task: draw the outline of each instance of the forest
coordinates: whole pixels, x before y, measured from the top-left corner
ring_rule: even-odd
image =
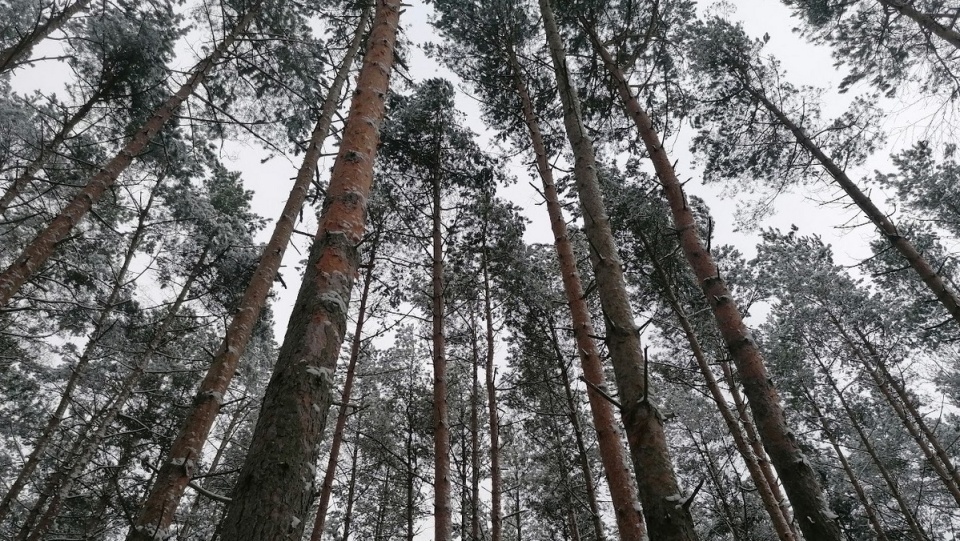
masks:
[[[828,56],[815,81],[789,72],[771,49],[778,40],[730,2],[675,0],[344,0],[2,0],[0,15],[0,539],[15,541],[282,541],[613,541],[944,541],[960,539],[960,295],[956,281],[960,235],[960,168],[955,127],[960,100],[960,5],[936,0],[767,0],[789,19],[789,39]],[[802,209],[782,227],[783,201],[807,201],[839,217],[840,238]]]

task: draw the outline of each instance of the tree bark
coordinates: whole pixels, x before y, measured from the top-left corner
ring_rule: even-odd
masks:
[[[319,541],[322,535],[332,490],[347,420],[347,409],[351,398],[355,375],[357,362],[359,358],[363,340],[362,335],[363,327],[367,317],[366,311],[370,287],[372,281],[375,262],[376,242],[375,240],[365,273],[349,360],[337,418],[332,438],[326,471],[321,487],[319,505],[312,532],[309,541]]]
[[[34,47],[53,32],[63,26],[66,22],[89,4],[91,0],[77,0],[58,14],[51,14],[50,18],[42,24],[35,27],[33,31],[22,37],[20,41],[12,46],[0,51],[0,73],[9,71],[25,63]]]
[[[781,541],[796,541],[789,523],[760,466],[758,459],[750,447],[742,428],[730,408],[715,378],[698,337],[675,293],[673,281],[658,260],[647,239],[641,231],[640,240],[651,261],[655,272],[665,284],[662,293],[670,305],[683,331],[709,391],[734,441],[736,447],[746,466],[776,533]]]
[[[693,213],[687,204],[683,189],[651,120],[632,93],[622,72],[595,38],[594,45],[615,82],[627,116],[633,120],[648,152],[672,212],[674,225],[680,240],[680,246],[713,312],[721,335],[736,365],[762,441],[782,481],[799,520],[804,537],[821,541],[841,541],[841,532],[834,513],[830,510],[817,474],[805,459],[793,432],[788,428],[779,395],[768,373],[760,350],[743,322],[742,317],[712,257],[700,238]]]
[[[60,242],[66,239],[72,229],[86,214],[138,155],[145,151],[151,141],[171,118],[186,99],[199,87],[218,61],[242,35],[260,12],[262,0],[257,0],[248,12],[243,15],[231,31],[210,54],[195,66],[186,82],[158,108],[116,156],[103,166],[71,200],[45,229],[38,234],[22,251],[15,261],[0,274],[0,306],[6,305],[22,286],[47,260]]]
[[[473,347],[472,370],[471,407],[470,415],[471,445],[471,541],[482,541],[480,537],[479,489],[480,475],[479,411],[479,370],[480,358],[477,343],[478,336],[475,316],[472,322],[472,340]]]
[[[515,90],[521,102],[523,115],[535,154],[537,167],[543,186],[545,199],[554,239],[566,301],[570,310],[574,336],[585,381],[595,388],[605,388],[605,378],[599,349],[594,339],[595,334],[572,246],[567,233],[567,229],[543,138],[530,94],[513,50],[508,48],[507,55],[512,71]],[[612,406],[604,397],[595,392],[587,392],[602,463],[610,492],[621,541],[642,541],[645,537],[643,515],[639,512],[637,496],[627,464]]]
[[[237,311],[229,325],[219,349],[198,389],[196,396],[178,435],[161,467],[150,493],[142,506],[135,525],[128,534],[127,541],[149,541],[148,532],[165,531],[170,525],[174,513],[191,478],[185,464],[199,460],[204,445],[222,404],[225,395],[259,318],[276,276],[317,167],[318,160],[342,94],[342,90],[359,47],[369,16],[369,8],[364,10],[361,21],[327,94],[298,173],[283,210],[277,221],[269,242],[265,246],[253,276],[245,291]]]
[[[441,209],[441,180],[439,174],[434,174],[432,181],[432,259],[431,263],[432,283],[432,306],[431,310],[434,378],[433,387],[433,409],[435,464],[434,490],[435,506],[434,524],[435,528],[434,541],[450,541],[453,525],[452,519],[450,465],[450,430],[447,403],[447,387],[444,324],[444,293]]]
[[[849,177],[844,170],[813,142],[804,129],[787,117],[763,92],[753,88],[747,75],[740,75],[744,80],[744,88],[756,99],[785,127],[793,134],[799,144],[810,153],[833,178],[837,184],[877,228],[881,234],[907,261],[927,287],[959,326],[960,324],[960,297],[948,286],[930,263],[910,241],[902,235],[897,227]]]
[[[803,390],[819,421],[823,431],[834,450],[850,483],[864,508],[872,528],[880,541],[889,541],[874,507],[870,501],[863,487],[842,451],[836,436],[830,428],[826,418],[808,389],[804,385]]]
[[[579,99],[568,74],[563,43],[549,1],[539,0],[540,7],[563,107],[565,128],[574,156],[574,175],[584,217],[584,228],[591,247],[591,259],[606,325],[606,339],[612,361],[620,399],[622,416],[635,468],[640,497],[652,541],[684,541],[697,539],[689,507],[692,502],[681,495],[667,446],[662,417],[652,402],[645,384],[646,378],[639,334],[630,305],[621,265],[600,190],[593,144],[583,125]]]
[[[497,405],[494,363],[494,337],[490,282],[487,250],[484,246],[482,267],[484,292],[484,308],[486,339],[485,380],[488,402],[489,414],[491,481],[491,541],[502,541],[502,506],[501,502],[502,480],[502,474],[500,470],[499,413]]]
[[[960,49],[960,32],[949,27],[943,25],[938,22],[932,17],[919,11],[906,1],[890,0],[879,0],[880,4],[886,7],[894,9],[900,13],[916,22],[921,28],[941,38],[946,41],[955,48]]]
[[[155,188],[151,193],[145,206],[140,212],[136,228],[133,233],[120,268],[115,277],[113,285],[81,355],[78,359],[64,388],[57,406],[40,435],[35,442],[26,462],[0,503],[0,524],[4,520],[10,511],[13,502],[17,499],[36,469],[63,420],[65,413],[72,402],[75,389],[85,375],[99,341],[109,329],[109,319],[117,305],[117,301],[124,286],[128,285],[125,280],[130,266],[135,256],[146,228],[146,221],[154,200]]]
[[[358,246],[363,239],[366,220],[366,207],[373,180],[373,165],[379,140],[378,127],[383,118],[400,12],[400,0],[379,0],[366,54],[334,167],[320,222],[303,281],[273,375],[265,393],[260,416],[225,519],[223,538],[255,541],[300,540],[309,506],[320,440],[332,399],[333,374],[345,331],[348,305],[360,258]]]
[[[23,190],[43,167],[49,158],[64,142],[77,124],[87,116],[92,109],[100,100],[105,90],[103,86],[88,99],[68,118],[50,141],[41,147],[37,156],[26,166],[24,170],[7,188],[0,198],[0,218],[5,215],[11,203],[21,194]]]

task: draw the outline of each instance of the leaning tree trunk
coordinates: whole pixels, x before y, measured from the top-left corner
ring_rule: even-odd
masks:
[[[336,422],[332,436],[332,440],[325,475],[321,486],[317,513],[309,541],[320,541],[323,531],[336,473],[340,450],[344,435],[348,415],[347,411],[352,394],[357,362],[359,358],[363,341],[362,336],[363,327],[367,318],[367,303],[375,264],[376,240],[374,243],[366,269],[351,347],[350,356]]]
[[[206,267],[206,258],[210,248],[209,243],[204,249],[163,319],[155,330],[146,348],[132,368],[131,372],[124,377],[117,395],[101,414],[91,433],[80,446],[79,455],[70,468],[54,474],[59,478],[55,484],[56,488],[51,501],[36,527],[32,528],[28,535],[21,537],[29,541],[39,541],[53,524],[59,514],[60,508],[75,484],[93,458],[111,425],[131,397],[157,351],[161,348],[163,342],[176,319],[194,284]]]
[[[949,287],[930,263],[909,239],[905,238],[890,218],[875,205],[868,195],[864,193],[839,165],[834,162],[810,137],[802,127],[792,121],[776,104],[769,100],[763,91],[753,88],[748,76],[742,75],[745,89],[785,127],[793,134],[799,144],[816,159],[848,196],[875,226],[891,245],[910,265],[939,302],[956,322],[960,325],[960,298],[954,290]]]
[[[799,520],[801,530],[808,540],[841,541],[841,534],[836,515],[830,510],[818,476],[805,458],[794,434],[788,427],[779,395],[768,373],[758,346],[751,336],[710,252],[706,248],[700,238],[693,212],[687,203],[682,186],[649,117],[633,94],[622,71],[595,38],[594,45],[615,82],[627,114],[635,123],[656,171],[672,213],[681,248],[713,312],[721,335],[738,369],[749,404],[765,447],[780,477]]]
[[[89,98],[68,118],[50,141],[41,147],[36,157],[26,166],[21,174],[12,181],[0,198],[0,216],[4,216],[10,205],[21,193],[43,167],[51,155],[55,154],[57,150],[64,142],[79,122],[83,120],[100,100],[106,90],[103,86]]]
[[[803,385],[803,391],[815,413],[821,426],[822,432],[827,438],[834,450],[848,479],[863,507],[873,530],[880,541],[890,541],[885,533],[876,510],[871,502],[857,476],[846,457],[834,432],[830,427],[827,419],[819,407],[813,394]]]
[[[85,376],[94,353],[101,339],[109,329],[109,320],[116,306],[120,294],[126,285],[126,275],[138,249],[146,227],[146,220],[153,203],[156,189],[153,189],[146,204],[140,213],[137,226],[133,233],[121,266],[115,277],[113,285],[81,355],[78,359],[64,388],[57,406],[40,435],[35,442],[25,464],[0,502],[0,524],[4,520],[10,511],[13,502],[17,499],[36,469],[63,420],[65,413],[72,402],[75,389]]]
[[[378,0],[373,27],[326,198],[317,233],[300,290],[271,380],[265,392],[260,415],[224,521],[223,538],[256,541],[300,539],[309,508],[320,439],[332,400],[333,375],[345,332],[349,300],[360,261],[359,245],[364,237],[367,204],[373,181],[373,166],[379,140],[378,127],[384,116],[384,101],[387,95],[400,13],[400,0]]]
[[[71,18],[86,7],[92,0],[77,0],[58,14],[51,14],[51,18],[34,28],[35,29],[22,37],[18,43],[0,51],[0,74],[13,69],[26,62],[34,47],[56,30],[60,28]]]
[[[142,506],[134,526],[128,534],[128,540],[145,541],[151,539],[152,532],[165,531],[169,527],[176,509],[191,478],[192,473],[218,413],[242,355],[252,334],[278,271],[293,230],[316,170],[323,143],[327,135],[342,92],[369,16],[366,9],[357,31],[326,97],[302,163],[284,208],[276,224],[270,240],[265,247],[253,276],[245,291],[236,314],[230,323],[220,347],[199,387],[191,408],[159,471],[150,493]]]
[[[193,94],[220,59],[240,38],[260,11],[262,0],[257,0],[249,10],[210,54],[195,66],[186,82],[159,108],[147,120],[118,154],[100,169],[60,212],[56,218],[27,245],[13,263],[0,274],[0,306],[7,304],[20,288],[46,261],[59,243],[66,239],[69,233],[139,154],[143,152],[186,99]]]
[[[563,44],[549,0],[539,0],[562,105],[565,129],[575,157],[574,175],[584,217],[585,232],[591,246],[591,258],[606,325],[606,339],[612,361],[621,404],[621,415],[627,434],[636,473],[640,497],[652,541],[684,541],[697,539],[690,508],[692,497],[682,497],[668,450],[662,418],[649,396],[639,331],[636,326],[619,258],[599,186],[593,144],[583,124],[579,99],[569,77]]]
[[[513,49],[506,51],[512,74],[514,89],[521,103],[522,112],[536,158],[537,169],[543,185],[546,204],[554,239],[566,301],[570,310],[574,336],[584,378],[592,389],[603,389],[605,377],[599,349],[593,337],[595,333],[564,217],[546,148],[531,97]],[[611,496],[618,528],[622,541],[642,541],[645,537],[643,517],[637,508],[637,496],[629,471],[625,468],[626,458],[612,406],[599,392],[587,392],[601,460]]]
[[[941,38],[946,41],[954,47],[960,50],[960,32],[952,28],[939,23],[934,17],[918,10],[907,1],[893,0],[879,0],[880,4],[889,9],[895,10],[914,21],[923,29]]]
[[[665,285],[662,291],[679,322],[710,393],[734,441],[736,447],[748,470],[777,535],[781,541],[796,541],[789,523],[760,466],[758,459],[750,447],[743,430],[729,406],[710,367],[705,353],[698,337],[675,293],[673,281],[661,264],[646,237],[641,231],[640,240],[651,261],[654,271]]]

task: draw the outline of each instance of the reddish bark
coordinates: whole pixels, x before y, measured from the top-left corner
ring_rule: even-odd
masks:
[[[649,532],[653,541],[682,541],[698,539],[689,509],[692,500],[682,497],[669,453],[661,416],[651,400],[646,387],[641,343],[629,299],[621,265],[600,190],[593,144],[583,124],[579,98],[569,78],[563,42],[548,0],[539,0],[540,7],[562,103],[565,130],[574,154],[574,176],[584,218],[584,228],[591,247],[591,258],[606,325],[606,342],[610,352],[621,405],[622,417],[636,473],[639,493]]]
[[[204,445],[217,416],[228,388],[234,376],[240,359],[252,334],[278,271],[284,254],[316,170],[323,143],[329,131],[333,115],[340,101],[340,95],[359,46],[360,38],[368,16],[365,11],[361,24],[330,88],[290,194],[241,301],[235,316],[230,323],[220,347],[199,387],[192,406],[159,471],[150,493],[142,506],[134,526],[128,534],[128,540],[150,540],[153,531],[166,531],[195,469],[187,466],[198,462]]]
[[[835,514],[830,511],[817,474],[805,459],[793,433],[788,428],[779,395],[770,378],[758,347],[748,331],[710,252],[706,250],[700,237],[692,210],[687,204],[683,189],[651,120],[632,93],[623,73],[597,39],[593,39],[594,46],[614,80],[628,117],[634,121],[652,162],[670,207],[682,250],[713,312],[721,335],[736,365],[762,441],[783,483],[794,509],[800,517],[800,528],[807,539],[840,541],[841,533]]]
[[[362,345],[362,329],[367,318],[366,312],[370,286],[372,282],[375,257],[375,253],[372,253],[366,270],[351,347],[350,356],[336,422],[332,437],[332,441],[325,474],[321,487],[318,509],[309,541],[319,541],[323,533],[326,516],[332,492],[342,442],[346,426],[348,405],[351,398],[357,363]]]
[[[373,27],[337,158],[335,162],[316,238],[310,254],[304,280],[294,307],[273,375],[265,393],[259,418],[224,521],[223,538],[256,541],[300,539],[309,507],[318,453],[317,448],[332,400],[332,378],[345,332],[348,306],[355,277],[360,264],[359,245],[364,236],[367,203],[373,182],[373,166],[379,141],[378,126],[383,119],[400,13],[400,0],[378,0]]]
[[[259,12],[261,5],[258,1],[237,23],[211,53],[194,67],[188,80],[156,110],[118,154],[100,169],[60,212],[55,219],[27,245],[13,263],[0,274],[0,306],[7,304],[20,288],[48,259],[58,244],[64,240],[76,224],[80,222],[86,214],[138,155],[142,153],[182,104],[200,85],[219,60],[247,29]]]
[[[593,338],[596,334],[594,330],[572,248],[547,153],[531,97],[512,49],[507,49],[515,90],[522,104],[522,113],[529,132],[538,170],[542,183],[555,244],[565,296],[571,315],[574,336],[585,380],[593,387],[604,388],[605,380],[599,349]],[[623,541],[639,541],[645,538],[643,515],[636,510],[637,496],[629,472],[625,467],[626,459],[611,404],[596,392],[589,392],[588,397],[594,426],[596,431],[601,460],[610,491],[619,532]]]

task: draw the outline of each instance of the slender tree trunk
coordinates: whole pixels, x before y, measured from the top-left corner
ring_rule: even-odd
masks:
[[[317,448],[332,399],[333,373],[346,328],[346,319],[354,278],[360,263],[358,246],[363,239],[366,220],[366,206],[373,180],[373,165],[379,140],[378,125],[382,120],[400,13],[400,0],[378,0],[373,29],[334,167],[322,215],[303,281],[273,375],[265,393],[260,416],[225,519],[223,538],[255,541],[280,541],[286,539],[300,539],[309,505],[318,452]]]
[[[605,539],[602,521],[596,496],[595,483],[590,465],[579,414],[579,409],[573,394],[569,375],[559,342],[555,327],[552,322],[549,321],[550,335],[564,388],[568,416],[573,429],[580,465],[584,475],[590,512],[596,539],[599,541]]]
[[[799,144],[810,153],[833,178],[837,184],[878,229],[889,242],[907,261],[927,287],[955,321],[960,325],[960,297],[948,286],[930,263],[909,239],[903,236],[897,227],[848,176],[843,169],[830,158],[807,134],[805,130],[790,119],[761,91],[752,87],[748,76],[740,75],[745,78],[744,87],[753,96],[785,127],[792,132]]]
[[[727,500],[727,495],[723,489],[722,478],[715,460],[704,442],[702,446],[698,443],[691,430],[687,428],[688,434],[703,462],[707,467],[707,474],[716,491],[714,495],[714,499],[719,501],[720,508],[729,529],[733,541],[741,541],[742,535],[729,504]]]
[[[319,541],[323,533],[326,515],[330,500],[348,415],[347,411],[352,392],[355,377],[356,365],[359,358],[362,344],[362,331],[367,318],[366,312],[369,293],[375,263],[376,241],[374,242],[369,261],[367,265],[360,300],[349,360],[337,418],[332,438],[330,453],[324,478],[321,487],[319,505],[311,536],[309,541]]]
[[[500,468],[499,427],[499,412],[497,406],[494,361],[494,339],[493,320],[491,302],[490,279],[488,265],[488,253],[484,247],[482,270],[484,282],[484,306],[486,337],[486,352],[485,381],[487,393],[489,413],[491,481],[491,541],[502,541],[502,506],[501,501],[502,481]]]
[[[606,325],[606,340],[611,356],[620,399],[622,418],[627,434],[636,473],[640,497],[652,541],[682,541],[698,539],[689,510],[693,500],[682,497],[669,454],[661,416],[649,396],[640,339],[630,304],[619,258],[600,190],[593,144],[583,125],[579,99],[568,74],[564,47],[549,0],[539,0],[540,7],[564,112],[564,126],[575,157],[574,175],[584,217],[585,232],[591,246],[591,257]]]
[[[345,513],[344,516],[344,527],[342,541],[348,541],[349,536],[352,523],[353,506],[355,501],[355,494],[359,448],[355,444],[352,457],[350,476],[348,483],[348,489]]]
[[[580,541],[581,538],[575,514],[573,511],[572,507],[568,507],[568,517],[570,532],[571,541]]]
[[[900,13],[916,22],[921,28],[939,37],[946,41],[955,48],[960,49],[960,32],[952,28],[946,26],[940,23],[934,18],[916,9],[908,1],[890,0],[879,0],[880,4],[888,8],[894,9]]]
[[[521,102],[523,116],[528,129],[535,154],[538,171],[542,181],[548,214],[550,219],[566,300],[571,313],[573,331],[584,377],[590,386],[597,389],[605,387],[605,378],[599,349],[594,339],[595,334],[567,229],[547,153],[530,94],[513,50],[508,48],[507,53],[512,72],[515,90]],[[610,492],[618,528],[622,541],[642,541],[645,537],[643,517],[638,509],[637,496],[627,464],[612,406],[605,398],[596,392],[587,392],[602,463]]]
[[[113,422],[133,393],[146,371],[154,355],[160,348],[171,326],[175,321],[195,282],[206,267],[206,259],[210,246],[207,245],[182,286],[177,297],[154,332],[146,349],[140,356],[130,373],[125,376],[117,395],[100,416],[91,435],[87,436],[80,448],[79,455],[70,468],[55,474],[59,479],[53,485],[57,487],[51,502],[38,523],[28,534],[22,528],[20,538],[29,541],[38,541],[50,528],[58,516],[62,504],[94,456]]]
[[[142,507],[135,526],[128,534],[127,541],[149,541],[153,532],[166,530],[190,480],[188,464],[196,465],[225,395],[252,334],[278,271],[293,230],[316,170],[323,143],[330,129],[331,123],[369,18],[369,7],[363,13],[357,30],[326,97],[302,163],[284,208],[276,224],[270,240],[265,247],[253,276],[245,291],[238,310],[229,325],[219,349],[198,389],[196,396],[178,435],[161,467],[151,491]]]
[[[888,487],[891,495],[895,500],[900,511],[917,541],[929,541],[928,537],[919,524],[913,512],[907,504],[896,482],[880,458],[871,440],[859,421],[829,369],[818,355],[813,353],[830,387],[839,400],[842,407],[863,446],[864,450],[868,453]]]
[[[59,13],[52,13],[50,19],[36,26],[34,30],[22,37],[19,42],[6,49],[0,50],[0,73],[11,70],[28,61],[34,47],[53,32],[63,26],[66,22],[89,4],[91,0],[77,0]]]
[[[614,79],[628,117],[633,119],[650,157],[671,209],[675,228],[679,236],[681,248],[713,311],[719,331],[737,366],[746,395],[764,445],[783,483],[794,509],[800,517],[800,527],[807,539],[822,541],[841,541],[841,532],[835,516],[830,510],[817,474],[807,462],[793,433],[788,427],[779,395],[768,373],[760,350],[743,322],[742,317],[712,257],[700,238],[693,212],[687,204],[683,189],[651,120],[632,93],[623,74],[595,38],[594,45]]]
[[[71,373],[57,406],[40,435],[35,442],[26,462],[0,503],[0,524],[6,518],[12,506],[33,474],[62,422],[67,409],[72,402],[75,389],[86,374],[90,362],[100,340],[109,329],[109,320],[116,306],[120,294],[126,284],[126,275],[135,256],[146,228],[146,221],[154,200],[155,188],[151,193],[146,204],[139,214],[137,226],[133,233],[120,268],[116,275],[110,292],[86,344]]]
[[[796,525],[793,520],[789,502],[782,493],[779,482],[760,439],[753,421],[728,362],[719,362],[725,380],[739,416],[741,425],[762,473],[790,528],[794,538],[799,539],[800,534]]]
[[[447,403],[447,384],[444,327],[444,292],[441,217],[441,180],[439,174],[433,174],[432,189],[433,204],[432,213],[432,309],[431,313],[432,327],[434,381],[433,390],[433,407],[435,466],[434,491],[435,501],[435,541],[450,541],[452,534],[452,520],[450,466],[450,432]]]
[[[658,259],[645,236],[640,232],[640,240],[652,263],[655,272],[665,285],[662,292],[670,305],[683,331],[709,391],[734,441],[736,447],[746,466],[779,539],[783,541],[795,541],[795,537],[777,498],[771,489],[768,478],[764,474],[756,456],[750,447],[742,428],[730,408],[709,365],[704,351],[697,335],[674,291],[678,290]]]
[[[220,59],[243,34],[260,11],[262,0],[257,0],[249,10],[210,54],[195,66],[186,82],[143,124],[138,132],[128,141],[120,152],[100,169],[60,212],[55,219],[27,245],[13,263],[0,274],[0,306],[6,305],[22,286],[48,259],[58,244],[66,238],[75,225],[81,221],[86,214],[138,155],[145,151],[152,140],[172,117],[180,106],[201,84]]]
[[[29,184],[46,163],[49,158],[64,142],[79,122],[85,118],[96,104],[100,101],[105,89],[101,88],[97,91],[69,117],[50,141],[42,146],[37,155],[25,168],[23,172],[16,178],[12,182],[0,198],[0,217],[4,216],[10,205],[22,192],[25,187]]]
[[[472,366],[471,409],[470,415],[471,447],[471,541],[481,541],[480,534],[479,492],[480,470],[479,414],[479,370],[480,358],[477,343],[478,337],[475,314],[474,312],[471,323],[473,351]]]
[[[803,390],[819,421],[823,431],[834,450],[848,479],[857,495],[867,515],[872,528],[880,541],[889,541],[874,507],[870,501],[863,487],[844,454],[834,432],[830,429],[828,421],[809,390],[804,385]]]

